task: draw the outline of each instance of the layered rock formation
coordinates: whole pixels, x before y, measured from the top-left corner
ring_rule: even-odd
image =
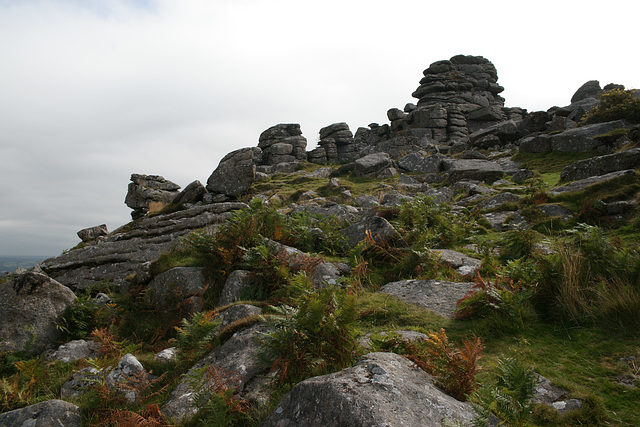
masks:
[[[234,202],[203,205],[168,214],[135,220],[129,224],[116,230],[109,235],[80,248],[64,253],[57,257],[51,258],[42,263],[41,267],[44,272],[74,290],[82,290],[96,283],[107,281],[118,287],[127,287],[126,277],[132,274],[138,274],[141,278],[148,277],[150,263],[169,250],[177,243],[179,238],[195,230],[210,226],[212,231],[216,226],[226,220],[232,211],[245,208],[247,204]]]
[[[268,166],[283,163],[290,163],[298,161],[307,161],[307,155],[306,151],[307,141],[303,135],[299,124],[279,124],[266,130],[260,135],[258,146],[262,151],[262,164]]]
[[[142,216],[149,212],[157,212],[172,201],[178,194],[180,186],[158,175],[131,174],[131,182],[128,187],[128,191],[125,200],[125,204],[133,210],[132,217],[137,218]]]

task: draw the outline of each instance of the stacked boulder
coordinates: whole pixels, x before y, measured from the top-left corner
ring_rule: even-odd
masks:
[[[168,204],[172,202],[179,193],[180,186],[158,175],[131,174],[131,182],[128,187],[128,191],[125,200],[125,204],[133,210],[132,214],[132,218],[136,219],[150,212],[158,211]]]
[[[317,163],[332,162],[336,162],[344,160],[354,160],[359,157],[354,138],[348,124],[343,122],[332,124],[323,128],[319,132],[320,139],[318,148],[310,153],[310,160]]]
[[[300,161],[307,161],[307,155],[306,151],[307,141],[303,135],[299,124],[278,124],[266,130],[260,135],[258,147],[262,150],[262,165],[275,165],[283,163],[292,163]]]
[[[497,83],[497,71],[491,62],[480,56],[457,55],[448,60],[435,62],[423,72],[424,76],[413,96],[418,99],[417,105],[407,104],[403,110],[396,108],[391,109],[386,113],[391,125],[371,127],[370,131],[362,131],[369,137],[373,137],[375,146],[382,141],[400,136],[414,137],[429,140],[445,147],[459,146],[451,150],[446,147],[445,151],[452,153],[464,150],[470,133],[506,120],[521,120],[526,114],[521,108],[504,108],[504,99],[497,95],[505,89]]]
[[[488,60],[480,56],[474,56],[456,55],[449,60],[439,61],[432,64],[423,72],[424,76],[418,89],[411,95],[419,100],[417,104],[418,108],[439,104],[446,107],[452,105],[459,106],[463,113],[467,114],[488,107],[498,107],[497,112],[501,113],[500,109],[504,104],[504,99],[498,95],[505,89],[497,83],[497,72],[494,65]]]

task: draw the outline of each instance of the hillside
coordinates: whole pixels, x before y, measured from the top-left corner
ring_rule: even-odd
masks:
[[[138,425],[387,426],[496,425],[499,419],[512,426],[640,425],[639,403],[640,255],[637,245],[639,234],[640,96],[618,84],[584,83],[564,107],[532,112],[505,105],[495,66],[483,57],[458,55],[429,65],[413,95],[417,103],[387,110],[388,123],[351,130],[346,123],[333,123],[319,130],[319,144],[311,150],[298,123],[278,124],[262,132],[255,145],[226,154],[205,184],[195,181],[183,189],[160,175],[132,174],[125,201],[132,210],[132,221],[111,232],[103,225],[80,231],[78,246],[31,269],[0,278],[0,426],[36,421],[69,425]]]

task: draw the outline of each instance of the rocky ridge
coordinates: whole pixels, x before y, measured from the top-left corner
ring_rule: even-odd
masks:
[[[5,298],[0,298],[2,351],[23,351],[31,336],[9,339],[24,324],[37,328],[36,353],[55,349],[55,321],[75,297],[98,283],[107,283],[119,292],[127,291],[132,276],[152,290],[147,297],[159,309],[174,302],[172,292],[179,288],[180,305],[192,313],[199,311],[207,285],[200,269],[172,269],[154,278],[149,266],[181,243],[181,238],[204,228],[211,234],[235,212],[249,207],[241,201],[256,185],[281,173],[294,174],[310,164],[325,166],[326,173],[304,179],[327,180],[336,191],[330,200],[315,194],[302,195],[290,212],[304,211],[328,217],[338,217],[350,225],[342,231],[353,248],[371,235],[381,243],[399,238],[392,224],[377,213],[373,206],[392,208],[413,197],[426,194],[459,210],[473,207],[496,231],[526,226],[527,220],[518,207],[522,198],[511,193],[524,190],[520,183],[533,177],[533,173],[507,158],[514,153],[575,152],[594,153],[593,157],[570,164],[562,171],[563,186],[556,188],[557,193],[580,191],[607,180],[636,176],[640,161],[637,148],[615,152],[638,137],[638,126],[621,121],[578,127],[575,122],[597,103],[597,95],[618,85],[607,85],[603,90],[595,80],[580,87],[567,106],[531,113],[521,108],[505,108],[495,66],[483,57],[458,55],[427,67],[413,96],[419,102],[388,110],[389,123],[360,128],[353,134],[346,122],[331,124],[319,130],[319,145],[309,152],[299,124],[278,124],[262,132],[255,147],[242,148],[225,155],[204,186],[197,180],[181,191],[177,185],[158,175],[132,174],[125,202],[132,210],[132,222],[110,233],[101,226],[79,232],[83,244],[39,265],[36,272],[27,272],[0,285]],[[439,391],[431,377],[403,357],[390,353],[372,353],[362,356],[355,366],[333,374],[309,379],[296,385],[264,420],[264,426],[315,425],[439,425],[445,419],[467,422],[474,416],[471,407]],[[268,401],[268,367],[251,357],[259,352],[256,338],[265,331],[260,323],[249,322],[219,347],[194,364],[192,371],[211,366],[234,374],[233,392],[254,402]],[[450,318],[457,300],[469,291],[474,283],[459,281],[407,280],[385,284],[380,291]],[[227,278],[220,307],[228,325],[259,316],[260,307],[235,305],[251,282],[251,273],[237,270]],[[174,421],[184,421],[198,412],[193,403],[197,390],[186,379],[176,386],[161,410]],[[341,175],[384,179],[399,176],[396,187],[386,187],[377,195],[362,195],[356,199],[339,186]],[[430,248],[462,278],[471,278],[480,266],[480,258],[441,248]],[[325,262],[314,267],[314,287],[319,288],[336,283],[354,267]],[[146,373],[134,355],[126,355],[108,375],[114,380],[108,385],[116,389],[125,376]],[[96,378],[107,372],[89,371],[76,374],[65,389],[80,393]],[[288,253],[289,268],[308,261],[306,253],[271,241],[272,251]],[[64,416],[75,421],[77,408],[62,401],[51,401],[51,420]],[[29,419],[38,408],[30,407],[0,415],[0,424]],[[549,217],[565,219],[575,214],[558,205],[546,204],[539,209]],[[28,301],[19,312],[2,302],[22,296]],[[613,217],[635,206],[638,200],[622,200],[627,206],[610,207]],[[269,204],[277,196],[267,191],[256,195]],[[45,283],[57,293],[40,295]],[[28,313],[47,313],[36,321]],[[601,137],[617,130],[616,139]],[[62,298],[65,303],[48,307]]]

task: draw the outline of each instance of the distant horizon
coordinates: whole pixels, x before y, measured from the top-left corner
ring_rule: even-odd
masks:
[[[48,255],[0,255],[0,275],[13,273],[17,268],[30,268],[43,261],[52,257]]]
[[[59,255],[23,255],[25,254],[17,255],[4,255],[0,254],[0,258],[49,258],[54,257]]]

